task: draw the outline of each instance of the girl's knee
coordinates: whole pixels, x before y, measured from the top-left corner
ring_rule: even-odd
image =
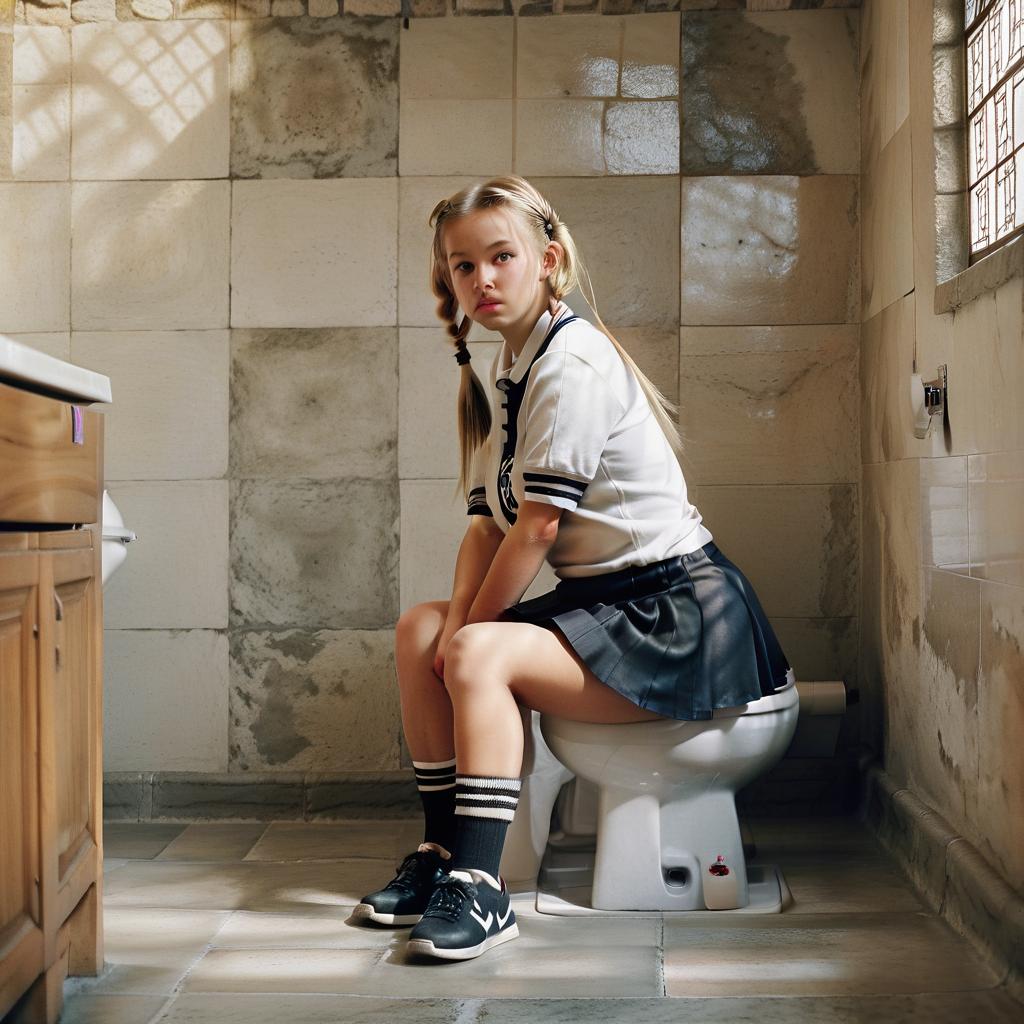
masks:
[[[431,601],[416,604],[405,610],[396,622],[396,644],[427,636],[438,637],[443,628],[447,614],[448,601]]]
[[[491,623],[468,623],[452,635],[445,653],[445,685],[450,689],[454,687],[462,688],[502,682],[499,662],[500,646],[496,644]]]

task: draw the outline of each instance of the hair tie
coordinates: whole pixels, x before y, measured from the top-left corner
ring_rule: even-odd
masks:
[[[549,239],[553,236],[553,225],[551,221],[545,221],[545,231]]]
[[[456,347],[455,358],[460,366],[471,361],[471,357],[468,348],[464,339],[462,339],[457,342]]]

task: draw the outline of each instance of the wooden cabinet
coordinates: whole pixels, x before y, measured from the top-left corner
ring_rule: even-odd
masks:
[[[0,887],[0,1016],[35,980],[44,967],[44,943],[41,899],[38,813],[39,809],[38,741],[38,659],[39,565],[37,553],[5,560],[0,571],[0,753]]]
[[[102,416],[79,409],[68,415],[84,418],[86,432],[94,432],[91,451],[71,477],[52,468],[70,463],[47,442],[42,470],[24,436],[2,421],[12,411],[0,392],[0,445],[20,444],[22,459],[0,452],[5,473],[0,489],[0,1018],[11,1011],[10,1021],[55,1022],[61,1008],[63,979],[69,974],[98,974],[102,967],[102,536],[100,520],[102,489]],[[69,403],[39,395],[29,395],[47,430],[70,408]],[[68,514],[67,494],[73,492],[77,515],[93,491],[92,522],[80,524],[58,518]],[[63,493],[43,494],[50,478]],[[81,467],[93,465],[91,482]],[[72,428],[79,437],[82,422]]]

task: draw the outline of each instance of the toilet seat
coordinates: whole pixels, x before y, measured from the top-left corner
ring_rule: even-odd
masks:
[[[766,695],[755,701],[736,706],[713,709],[712,720],[716,719],[781,710],[798,703],[799,697],[796,687],[794,670],[790,668],[787,672],[787,683],[772,694]]]
[[[713,709],[713,718],[700,720],[663,718],[628,723],[594,723],[571,720],[548,714],[541,716],[550,729],[554,729],[564,736],[578,742],[619,746],[674,744],[680,742],[683,734],[695,734],[711,729],[721,720],[783,711],[799,705],[799,694],[791,668],[785,686],[774,693],[743,705]]]

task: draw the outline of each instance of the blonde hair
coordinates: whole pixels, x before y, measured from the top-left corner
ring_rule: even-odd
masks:
[[[432,291],[439,300],[437,311],[439,318],[444,321],[457,349],[466,347],[466,339],[473,322],[464,312],[461,322],[456,322],[457,306],[441,229],[445,223],[474,211],[498,206],[518,215],[528,237],[535,238],[539,253],[543,252],[549,240],[545,225],[549,221],[553,229],[550,239],[559,242],[565,254],[546,279],[553,299],[559,300],[578,286],[582,292],[581,276],[585,278],[590,295],[588,301],[597,321],[597,326],[615,346],[624,362],[634,373],[650,404],[652,411],[677,457],[682,453],[683,443],[674,419],[679,408],[643,373],[598,315],[589,275],[567,225],[559,219],[553,207],[527,179],[514,175],[502,175],[464,188],[436,204],[427,219],[434,232],[430,263],[430,282]],[[457,487],[468,502],[472,461],[477,450],[488,442],[491,426],[490,404],[484,387],[467,358],[460,365],[461,376],[458,399],[458,432],[460,447],[460,474]]]

